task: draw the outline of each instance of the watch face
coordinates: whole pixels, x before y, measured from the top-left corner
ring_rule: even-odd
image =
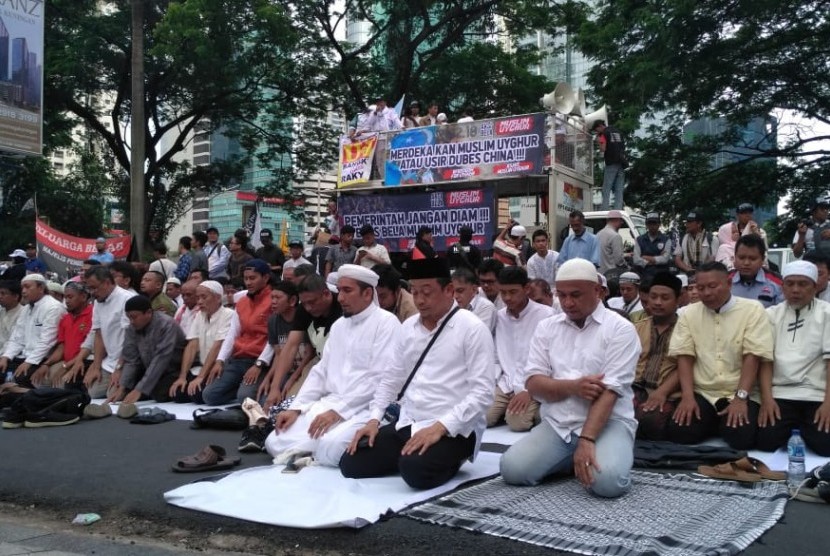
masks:
[[[739,390],[736,392],[736,396],[738,399],[745,400],[748,398],[748,392],[745,390]]]

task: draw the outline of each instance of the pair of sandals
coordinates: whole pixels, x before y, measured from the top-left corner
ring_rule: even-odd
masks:
[[[787,473],[779,471],[773,471],[765,464],[756,458],[750,457],[745,457],[735,461],[712,466],[698,466],[698,473],[711,478],[723,480],[729,480],[752,483],[765,480],[772,481],[782,481],[787,479]]]

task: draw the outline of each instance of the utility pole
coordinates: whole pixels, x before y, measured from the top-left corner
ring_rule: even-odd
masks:
[[[131,0],[132,14],[131,93],[131,150],[130,173],[131,188],[130,193],[130,226],[137,250],[137,255],[140,260],[144,253],[145,223],[145,189],[144,178],[145,150],[144,49],[143,25],[144,21],[144,0]]]

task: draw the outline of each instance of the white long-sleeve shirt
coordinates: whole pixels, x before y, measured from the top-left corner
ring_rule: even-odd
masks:
[[[599,304],[593,313],[586,318],[583,328],[580,328],[563,313],[546,319],[539,324],[531,341],[525,373],[525,383],[531,376],[541,375],[555,379],[574,380],[589,375],[604,374],[602,381],[606,388],[619,395],[608,418],[621,422],[630,432],[633,438],[638,424],[634,417],[632,384],[639,355],[642,348],[634,327],[630,322]],[[580,397],[572,396],[556,402],[542,402],[540,411],[542,417],[564,441],[569,441],[571,436],[580,434],[589,413],[591,402]]]
[[[543,320],[556,314],[555,310],[551,307],[528,300],[528,304],[520,313],[518,319],[510,314],[506,308],[499,310],[496,319],[496,326],[495,343],[498,372],[497,386],[504,393],[518,393],[525,390],[524,379],[524,372],[531,340],[538,324]]]
[[[10,337],[5,346],[3,353],[9,360],[20,357],[24,358],[26,363],[33,365],[38,365],[48,356],[51,349],[56,345],[59,322],[66,312],[64,305],[47,294],[39,300],[22,307]]]
[[[94,347],[94,338],[95,332],[100,330],[106,354],[105,358],[101,363],[102,370],[110,373],[114,371],[121,354],[125,330],[130,325],[124,309],[127,300],[136,295],[136,294],[116,286],[108,298],[104,302],[94,301],[92,329],[85,342],[83,347],[93,351]]]
[[[394,340],[399,334],[401,325],[395,315],[373,304],[362,312],[352,316],[339,318],[332,326],[320,360],[311,370],[289,409],[305,412],[316,402],[323,401],[346,420],[363,411],[367,410],[382,376],[388,372],[394,352]]]
[[[468,308],[465,308],[477,316],[488,328],[492,334],[495,333],[496,325],[497,309],[493,303],[483,296],[474,296]]]
[[[538,253],[534,253],[529,259],[527,263],[527,271],[529,279],[543,279],[553,287],[555,283],[555,273],[556,265],[559,253],[549,249],[545,257],[541,257]]]
[[[401,408],[397,428],[411,426],[413,434],[438,422],[446,428],[450,436],[468,436],[475,431],[478,444],[486,424],[486,412],[491,404],[495,383],[495,364],[493,339],[487,327],[472,312],[460,310],[455,313],[427,354],[400,401]],[[433,335],[437,332],[447,313],[433,330],[427,330],[422,324],[420,315],[414,315],[404,322],[397,337],[391,364],[383,375],[371,405],[371,419],[381,420],[387,406],[396,400],[399,392]]]
[[[209,243],[205,245],[203,249],[208,261],[209,278],[214,279],[221,276],[226,276],[227,265],[230,257],[230,252],[228,248],[218,241],[214,244]]]
[[[379,113],[376,111],[371,111],[363,118],[358,121],[357,131],[370,132],[382,132],[396,130],[402,128],[401,122],[394,109],[386,107]]]

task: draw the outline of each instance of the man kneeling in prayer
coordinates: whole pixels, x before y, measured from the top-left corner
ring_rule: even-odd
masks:
[[[400,323],[393,314],[381,309],[374,300],[374,290],[379,277],[369,269],[357,265],[345,264],[338,269],[338,299],[344,315],[333,324],[320,361],[312,369],[289,408],[277,415],[274,431],[266,438],[265,447],[276,463],[287,463],[300,457],[310,455],[321,465],[336,466],[355,434],[369,419],[369,404],[382,375],[390,366],[393,340],[398,334]]]
[[[379,477],[398,473],[411,488],[430,489],[446,483],[456,475],[464,461],[474,456],[486,425],[486,412],[491,403],[495,385],[494,346],[489,328],[472,312],[458,309],[446,259],[434,258],[410,261],[408,270],[413,298],[419,313],[406,320],[396,337],[392,362],[382,375],[370,408],[370,420],[356,435],[340,462],[341,473],[348,478]],[[399,400],[399,416],[397,421],[381,427],[380,422],[387,408]]]
[[[563,313],[543,320],[537,327],[530,344],[525,374],[528,393],[541,402],[541,423],[502,456],[500,466],[504,482],[515,485],[535,485],[553,474],[573,471],[580,482],[595,495],[608,498],[621,496],[629,489],[637,422],[634,417],[632,383],[641,346],[633,325],[600,302],[601,287],[593,263],[583,259],[571,259],[558,270],[556,287]]]

